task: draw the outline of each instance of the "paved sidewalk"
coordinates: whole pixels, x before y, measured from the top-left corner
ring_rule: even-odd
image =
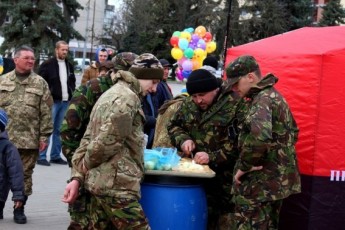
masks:
[[[70,174],[70,168],[66,165],[61,165],[53,164],[49,167],[36,164],[33,176],[33,194],[29,198],[26,206],[25,207],[25,213],[27,217],[27,224],[22,225],[14,223],[13,218],[13,202],[11,201],[12,193],[10,192],[4,211],[4,219],[0,221],[0,230],[47,230],[60,230],[67,229],[69,222],[69,215],[67,209],[67,205],[61,201],[64,189],[67,183],[66,182]]]

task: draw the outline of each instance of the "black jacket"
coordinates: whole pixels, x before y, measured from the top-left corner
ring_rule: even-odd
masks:
[[[62,101],[62,92],[59,71],[59,66],[56,57],[49,59],[41,64],[39,68],[38,74],[45,79],[48,84],[54,101]],[[67,81],[68,93],[69,95],[68,100],[70,100],[75,89],[76,81],[76,77],[75,77],[73,65],[66,60],[65,60],[67,71]]]
[[[8,194],[10,188],[13,195],[12,201],[25,201],[24,192],[24,178],[22,162],[19,154],[17,149],[8,139],[7,132],[0,132],[0,201],[6,201]]]

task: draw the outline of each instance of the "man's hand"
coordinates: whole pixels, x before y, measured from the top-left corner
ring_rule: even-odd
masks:
[[[42,152],[43,151],[48,147],[48,143],[45,141],[40,141],[39,144],[39,152]]]
[[[23,202],[21,201],[14,201],[14,209],[15,209],[19,208],[23,206]]]
[[[194,159],[195,163],[200,164],[208,164],[209,162],[209,155],[205,152],[197,152],[194,157]]]
[[[245,171],[239,170],[237,171],[234,177],[234,181],[237,185],[241,184],[240,178],[245,174],[249,172],[254,171],[262,170],[263,166],[253,166],[249,171],[243,172]]]
[[[185,141],[181,146],[181,150],[182,148],[183,153],[189,156],[190,155],[193,150],[194,152],[195,147],[195,143],[191,140],[189,140]]]
[[[71,204],[74,203],[77,198],[79,193],[79,189],[80,185],[78,180],[72,180],[66,187],[63,195],[62,202]]]

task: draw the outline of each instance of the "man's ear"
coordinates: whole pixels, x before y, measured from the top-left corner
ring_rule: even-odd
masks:
[[[248,74],[248,78],[250,83],[255,82],[256,82],[258,78],[257,77],[254,73],[255,72],[252,72]]]

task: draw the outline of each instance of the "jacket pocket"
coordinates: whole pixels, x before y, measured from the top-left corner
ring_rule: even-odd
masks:
[[[11,102],[14,100],[15,100],[12,95],[12,93],[15,89],[15,85],[10,85],[2,84],[4,85],[0,85],[0,94],[1,98],[0,103],[0,107],[4,108],[12,104]]]
[[[40,90],[33,88],[27,88],[25,92],[25,98],[24,100],[26,105],[34,108],[37,109],[39,108],[41,97],[42,99],[43,92]]]

